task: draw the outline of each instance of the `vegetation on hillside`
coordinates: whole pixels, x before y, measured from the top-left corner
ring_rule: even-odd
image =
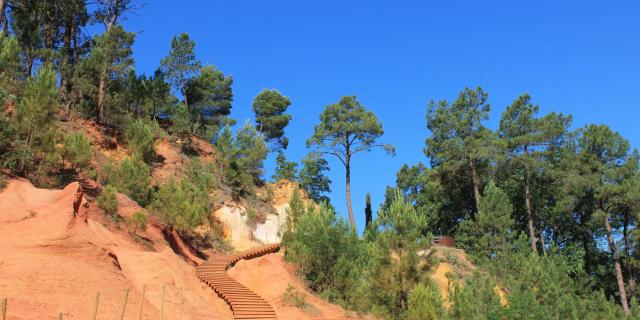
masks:
[[[640,153],[630,147],[629,141],[606,125],[591,124],[572,130],[572,116],[559,113],[541,114],[532,97],[525,93],[505,107],[496,129],[486,126],[492,108],[488,93],[481,88],[464,88],[454,100],[431,101],[426,109],[425,163],[405,164],[397,173],[396,185],[387,189],[386,198],[375,216],[372,208],[352,209],[350,189],[353,156],[379,147],[393,154],[394,147],[383,143],[383,123],[353,96],[346,96],[325,107],[306,145],[314,150],[298,162],[288,160],[286,128],[293,119],[288,112],[294,101],[273,88],[260,91],[251,105],[256,121],[236,124],[230,113],[234,107],[233,78],[212,65],[203,65],[195,54],[196,43],[186,32],[173,37],[169,51],[151,76],[137,73],[132,53],[137,34],[124,28],[122,21],[140,8],[130,0],[88,2],[81,0],[5,0],[0,13],[0,188],[4,183],[4,172],[28,179],[38,186],[59,187],[72,175],[88,173],[106,186],[96,202],[103,211],[118,220],[117,191],[126,194],[174,230],[189,237],[207,221],[216,201],[225,196],[251,205],[268,202],[255,194],[265,182],[264,163],[270,153],[277,153],[274,180],[293,179],[318,205],[305,207],[297,190],[291,203],[284,239],[286,255],[313,291],[350,309],[390,319],[496,319],[525,318],[556,319],[594,319],[638,317],[640,261],[637,226],[640,219]],[[434,235],[453,235],[478,268],[463,280],[457,274],[451,277],[452,292],[444,302],[427,275],[433,265],[431,240]],[[164,160],[154,152],[157,139],[164,137],[180,147],[181,157],[192,158],[176,177],[153,185],[151,176]],[[336,157],[344,167],[349,221],[338,218],[327,197],[331,182],[326,173],[330,168],[325,155]],[[93,135],[69,130],[66,121],[79,118],[92,120],[106,141],[96,141]],[[203,160],[196,148],[197,136],[215,146],[216,160]],[[130,154],[110,158],[98,150],[124,144]],[[367,227],[361,238],[354,230],[357,211],[366,215]],[[144,229],[149,217],[136,213],[129,222],[137,232]],[[85,31],[88,23],[104,24],[104,32],[91,36]],[[253,222],[261,212],[257,205],[246,212]]]

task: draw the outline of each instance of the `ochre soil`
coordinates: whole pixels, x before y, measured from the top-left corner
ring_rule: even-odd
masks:
[[[307,291],[299,279],[293,275],[292,268],[283,261],[282,254],[270,254],[250,260],[241,260],[233,267],[227,271],[230,276],[239,282],[255,292],[272,305],[279,319],[369,319],[369,317],[362,317],[352,312],[346,311],[339,306],[331,304]],[[299,293],[304,293],[306,302],[309,306],[304,308],[299,308],[292,305],[283,300],[283,295],[287,289],[288,285],[294,286]]]
[[[104,216],[94,203],[81,206],[79,217],[73,218],[72,203],[79,184],[73,183],[62,190],[37,189],[25,180],[11,180],[7,188],[0,191],[0,298],[8,297],[7,318],[12,320],[25,319],[57,319],[61,311],[66,319],[90,319],[93,309],[96,293],[100,291],[98,319],[112,319],[118,316],[123,303],[125,288],[130,290],[124,319],[137,319],[141,301],[142,287],[147,285],[143,309],[143,319],[160,319],[162,288],[165,287],[164,319],[178,319],[180,310],[180,291],[184,299],[182,319],[230,319],[232,315],[226,303],[213,294],[210,289],[196,279],[194,266],[186,259],[174,253],[165,240],[160,226],[152,221],[146,231],[138,231],[138,236],[134,236],[121,222],[119,229]],[[120,213],[125,216],[142,209],[126,197],[119,195]]]

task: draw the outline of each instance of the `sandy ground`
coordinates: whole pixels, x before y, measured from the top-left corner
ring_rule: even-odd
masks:
[[[194,267],[173,252],[164,240],[158,228],[151,226],[140,235],[148,240],[136,242],[127,231],[102,222],[99,210],[92,204],[81,207],[81,216],[88,216],[86,222],[81,219],[73,219],[72,204],[78,185],[74,183],[61,190],[46,190],[34,188],[28,181],[12,180],[8,187],[0,191],[0,298],[8,297],[7,318],[11,320],[26,319],[56,319],[61,311],[66,319],[89,319],[92,313],[97,291],[101,291],[98,318],[116,318],[123,304],[125,289],[130,288],[128,303],[125,312],[125,319],[136,319],[141,305],[142,287],[146,286],[143,310],[143,319],[159,319],[163,285],[165,289],[164,319],[178,319],[181,307],[180,291],[185,301],[182,305],[183,319],[231,319],[231,313],[227,305],[213,294],[209,288],[197,280]],[[141,209],[133,202],[120,195],[121,214],[126,215]]]
[[[279,319],[365,319],[352,312],[347,312],[339,306],[328,303],[322,299],[313,295],[307,291],[299,279],[294,276],[279,254],[269,254],[261,257],[249,260],[241,260],[233,267],[228,270],[229,275],[261,296],[273,306]],[[283,301],[282,297],[289,284],[295,287],[298,291],[306,294],[306,302],[311,306],[302,310]]]

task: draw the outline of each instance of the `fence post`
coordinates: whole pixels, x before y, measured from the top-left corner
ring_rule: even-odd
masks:
[[[183,294],[183,290],[184,289],[180,288],[180,307],[179,320],[182,320],[183,312],[183,305],[184,301]]]
[[[63,313],[61,312],[60,311],[58,319],[61,320],[63,320]]]
[[[0,320],[5,320],[6,318],[6,312],[8,299],[7,298],[3,298],[1,302],[0,309]]]
[[[165,292],[165,287],[163,284],[162,290],[162,294],[161,311],[161,320],[164,320],[164,308]]]
[[[95,320],[96,320],[98,311],[99,301],[100,295],[100,291],[96,292],[96,295],[94,307],[92,319]]]
[[[122,320],[124,319],[125,311],[127,303],[129,291],[129,288],[126,288],[124,297],[124,301],[122,307],[120,315],[120,320]]]
[[[142,290],[141,298],[141,302],[139,310],[139,315],[138,320],[142,320],[143,308],[145,298],[146,284],[144,284]]]

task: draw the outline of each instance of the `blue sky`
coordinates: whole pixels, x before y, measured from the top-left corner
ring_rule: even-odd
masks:
[[[241,123],[252,118],[251,101],[262,88],[276,88],[293,100],[290,111],[294,118],[286,132],[291,142],[286,156],[297,162],[308,153],[305,143],[325,106],[345,95],[356,95],[361,103],[372,110],[384,124],[385,133],[381,142],[394,144],[397,148],[396,157],[390,157],[379,151],[358,155],[354,160],[352,172],[352,195],[359,228],[364,224],[363,206],[366,191],[371,192],[374,210],[383,199],[385,186],[394,184],[396,171],[405,163],[413,164],[426,159],[422,151],[428,132],[424,121],[428,100],[453,99],[463,87],[483,86],[493,107],[488,127],[495,128],[505,107],[521,93],[529,92],[543,113],[555,111],[574,115],[574,129],[589,123],[607,124],[630,140],[633,147],[640,147],[640,105],[638,101],[640,86],[640,1],[394,1],[186,1],[182,2],[153,0],[137,15],[131,15],[124,24],[128,30],[138,32],[134,50],[137,72],[151,74],[169,50],[171,37],[185,31],[196,41],[196,54],[203,63],[213,64],[234,78],[234,101],[232,116]],[[331,166],[332,201],[342,216],[346,216],[346,202],[344,194],[344,170],[338,161],[329,158]],[[267,177],[272,174],[273,156],[266,161]]]

